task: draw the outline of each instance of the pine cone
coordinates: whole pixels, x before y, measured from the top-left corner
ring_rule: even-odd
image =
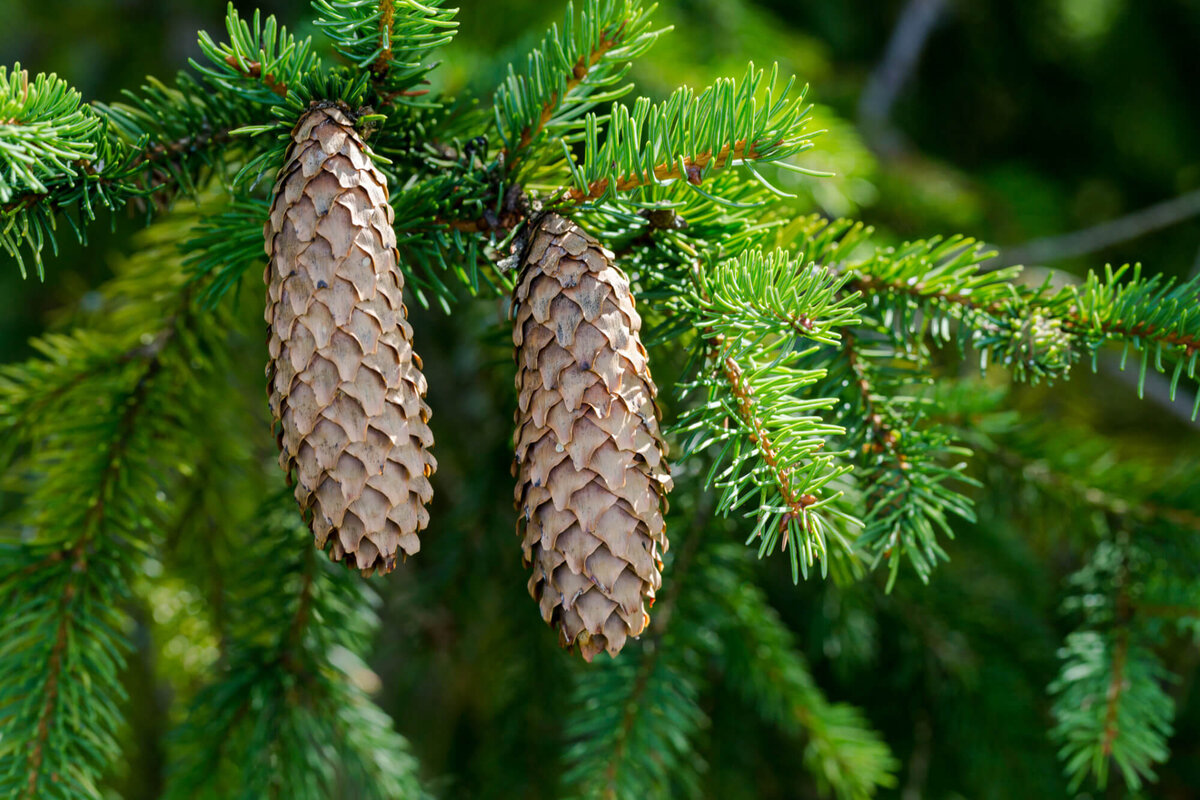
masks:
[[[276,184],[270,217],[265,227],[268,341],[271,360],[267,368],[270,403],[281,449],[280,464],[295,483],[295,496],[310,523],[318,547],[368,574],[392,570],[398,549],[411,556],[421,548],[417,532],[426,527],[435,459],[427,450],[433,444],[420,359],[412,350],[412,327],[407,323],[386,178],[373,164],[349,117],[336,107],[315,107],[299,120]]]
[[[576,644],[587,661],[605,649],[614,657],[629,637],[641,634],[649,620],[643,600],[652,602],[661,582],[661,552],[668,548],[664,525],[665,495],[672,486],[659,429],[656,390],[638,334],[641,322],[626,277],[612,264],[613,254],[573,223],[553,214],[544,219],[528,248],[513,303],[519,401],[515,439],[516,497],[525,562],[534,566],[528,589],[539,603],[543,618],[558,629],[564,648]]]

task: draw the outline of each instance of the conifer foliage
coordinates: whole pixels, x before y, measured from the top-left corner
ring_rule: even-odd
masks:
[[[921,592],[906,572],[932,584],[995,487],[1008,486],[1039,510],[1089,521],[1062,613],[1079,627],[1064,640],[1047,739],[1074,785],[1142,787],[1171,753],[1171,636],[1197,637],[1195,469],[1166,477],[1104,458],[1094,436],[1044,431],[1004,409],[1005,385],[1063,380],[1113,347],[1139,372],[1168,375],[1171,392],[1194,391],[1200,354],[1200,279],[1177,283],[1135,268],[1107,268],[1079,282],[1027,283],[1019,268],[989,270],[985,248],[959,235],[884,247],[862,223],[808,216],[777,183],[785,172],[813,176],[804,154],[818,145],[797,79],[755,66],[703,88],[630,99],[629,66],[667,32],[637,0],[585,0],[498,77],[491,95],[453,99],[432,91],[428,76],[457,23],[441,0],[315,0],[317,40],[295,37],[273,19],[229,10],[224,40],[200,34],[202,58],[170,82],[153,79],[118,103],[89,103],[57,76],[0,66],[0,244],[15,267],[53,282],[56,242],[125,207],[146,216],[138,250],[68,327],[33,341],[38,357],[0,368],[0,795],[17,798],[109,798],[128,748],[127,662],[157,636],[187,641],[194,658],[158,676],[172,691],[166,797],[417,797],[439,793],[453,778],[426,775],[373,696],[392,679],[368,668],[378,603],[362,576],[329,563],[306,539],[365,574],[396,571],[421,585],[423,566],[398,562],[421,549],[447,606],[475,619],[489,614],[453,566],[482,544],[444,530],[471,487],[438,484],[426,377],[414,347],[430,339],[409,321],[405,299],[452,314],[469,331],[506,303],[516,352],[515,513],[532,596],[563,644],[600,663],[514,671],[514,706],[564,709],[552,727],[564,764],[554,796],[622,798],[701,797],[723,704],[735,701],[796,748],[812,791],[848,800],[896,786],[900,764],[862,711],[826,696],[749,554],[841,591]],[[546,637],[529,603],[489,617],[503,643]],[[165,595],[196,613],[144,622],[144,608]],[[267,345],[263,348],[259,282],[265,266]],[[478,345],[500,364],[499,334]],[[444,523],[426,505],[449,493]]]

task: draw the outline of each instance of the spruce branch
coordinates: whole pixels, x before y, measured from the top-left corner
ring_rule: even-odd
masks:
[[[761,590],[747,577],[742,554],[727,550],[723,557],[731,567],[717,594],[724,608],[719,630],[723,644],[720,662],[724,681],[757,709],[763,718],[778,726],[787,736],[805,736],[804,765],[824,793],[830,791],[841,800],[863,800],[874,796],[878,789],[895,787],[898,764],[886,744],[858,708],[842,703],[831,703],[815,682],[790,632]]]
[[[356,68],[369,71],[374,89],[380,101],[393,107],[426,103],[415,99],[428,94],[427,89],[415,90],[433,66],[423,61],[432,51],[452,41],[458,23],[453,19],[458,10],[441,8],[443,0],[316,0],[312,7],[320,14],[315,23],[332,42],[336,51],[348,59]]]
[[[593,200],[606,199],[610,188],[615,192],[627,192],[657,184],[685,180],[690,184],[698,186],[702,183],[705,168],[719,169],[748,160],[757,160],[761,154],[752,145],[742,139],[731,145],[723,145],[715,155],[710,151],[704,151],[693,157],[684,156],[676,162],[664,161],[655,165],[652,170],[641,174],[622,174],[612,178],[599,178],[593,181],[588,181],[585,187],[577,186],[567,191],[566,197],[577,203]]]
[[[287,86],[275,77],[274,73],[268,72],[264,75],[262,62],[256,61],[239,61],[237,56],[230,54],[224,57],[225,63],[237,70],[241,74],[253,79],[260,79],[267,88],[281,98],[286,99],[288,91]]]
[[[89,144],[89,159],[82,159],[59,165],[53,174],[44,169],[33,182],[14,192],[10,177],[9,201],[0,205],[0,247],[16,261],[23,278],[27,274],[22,249],[30,252],[39,278],[45,278],[41,254],[47,244],[57,251],[56,230],[60,211],[73,208],[78,210],[78,220],[65,217],[82,242],[86,223],[95,219],[97,207],[113,209],[124,204],[138,192],[130,182],[137,170],[136,156],[112,135],[111,126],[98,119],[99,124],[88,130],[94,138]],[[0,126],[10,130],[16,125]]]
[[[240,280],[250,267],[260,267],[264,262],[262,222],[269,212],[269,202],[262,198],[234,199],[225,210],[205,216],[183,246],[185,254],[184,265],[199,288],[198,299],[210,308],[214,308],[226,293],[240,289]]]
[[[806,171],[784,161],[812,147],[813,133],[805,132],[808,109],[804,107],[806,89],[789,98],[795,78],[779,87],[778,66],[774,65],[769,73],[750,64],[742,81],[722,79],[698,94],[683,86],[661,104],[653,104],[646,98],[638,98],[631,109],[614,103],[600,142],[601,118],[588,113],[581,135],[583,154],[579,164],[570,158],[571,182],[562,199],[571,204],[602,204],[609,201],[635,203],[640,199],[638,190],[658,184],[679,181],[701,192],[700,188],[713,172],[739,165],[765,182],[755,171],[755,163],[774,163],[790,169]]]
[[[1200,278],[1179,282],[1158,274],[1143,279],[1140,265],[1117,268],[1107,267],[1103,276],[1091,272],[1082,285],[1066,287],[1047,302],[1048,307],[1062,316],[1064,329],[1080,339],[1080,349],[1094,356],[1099,347],[1109,343],[1122,344],[1126,356],[1131,348],[1140,354],[1138,393],[1142,395],[1146,371],[1150,363],[1159,372],[1171,371],[1170,397],[1173,401],[1181,375],[1196,380],[1196,362],[1200,352]],[[1200,391],[1191,415],[1194,419],[1200,411]]]
[[[131,371],[151,367],[164,357],[174,358],[173,350],[183,337],[191,347],[199,343],[193,336],[210,331],[209,323],[221,324],[220,313],[213,320],[194,309],[195,287],[184,286],[176,238],[190,230],[202,214],[190,206],[139,235],[142,251],[119,267],[117,275],[101,289],[102,310],[68,333],[50,333],[29,343],[40,356],[19,364],[0,366],[0,464],[8,468],[23,449],[57,434],[64,418],[81,411],[98,386],[108,386],[127,377]],[[210,355],[196,363],[209,364]]]
[[[75,336],[50,334],[31,344],[46,357],[17,367],[9,365],[0,368],[0,393],[5,398],[0,407],[0,427],[6,434],[0,442],[0,467],[9,468],[19,451],[37,434],[31,435],[39,422],[57,413],[59,403],[69,398],[75,389],[86,382],[120,367],[129,358],[136,357],[141,345],[131,347],[125,356],[113,360],[111,343],[96,336]]]
[[[694,736],[708,721],[699,706],[699,666],[695,654],[679,648],[674,642],[662,642],[661,647],[645,655],[641,664],[627,657],[606,665],[577,685],[576,699],[585,702],[592,713],[575,715],[569,728],[568,767],[564,782],[573,797],[601,800],[616,800],[627,797],[661,798],[698,795],[698,764],[692,749]]]
[[[129,645],[120,631],[124,619],[118,605],[126,593],[111,551],[88,553],[82,548],[37,555],[36,567],[7,553],[0,563],[0,594],[15,623],[2,626],[7,644],[0,653],[5,668],[0,683],[0,718],[9,741],[0,759],[0,789],[12,798],[99,798],[98,775],[119,751],[115,736],[119,715],[116,708],[123,697],[117,674]],[[89,538],[102,521],[93,512]]]
[[[979,351],[982,368],[991,362],[1010,368],[1018,380],[1037,382],[1065,377],[1076,354],[1071,340],[1057,316],[1033,302],[1032,293],[1015,283],[1020,268],[986,271],[980,267],[993,255],[971,239],[958,236],[906,243],[898,248],[879,248],[843,267],[852,276],[849,284],[871,299],[872,314],[893,329],[896,341],[915,341],[919,352],[927,335],[942,343],[954,341],[961,351],[969,346]],[[950,323],[958,325],[956,333]]]
[[[846,800],[872,798],[878,788],[893,786],[896,764],[885,745],[856,708],[829,702],[813,681],[788,632],[749,577],[742,549],[704,542],[704,524],[693,525],[671,569],[676,581],[662,602],[673,606],[657,614],[653,638],[645,644],[637,661],[623,655],[599,673],[593,670],[576,685],[576,700],[581,712],[571,717],[569,763],[565,781],[573,796],[606,798],[699,796],[695,762],[681,770],[681,759],[689,758],[699,726],[708,723],[698,702],[709,690],[703,666],[716,663],[721,677],[767,721],[779,725],[788,736],[807,736],[804,764],[820,788]]]
[[[575,705],[583,711],[572,716],[568,726],[567,768],[563,784],[578,800],[619,800],[626,797],[692,797],[700,795],[698,777],[704,766],[695,752],[697,735],[709,722],[699,704],[708,639],[703,631],[711,586],[702,547],[705,522],[710,510],[706,501],[698,497],[683,549],[676,554],[671,564],[675,580],[662,599],[662,607],[641,647],[631,648],[600,670],[589,670],[575,685]]]
[[[222,300],[261,259],[263,202],[251,182],[279,168],[279,140],[245,135],[287,131],[312,103],[346,108],[388,177],[401,263],[418,302],[449,307],[458,295],[512,290],[505,263],[520,259],[526,226],[544,209],[570,214],[619,253],[638,291],[647,334],[666,355],[692,350],[678,426],[690,455],[710,454],[714,509],[753,515],[759,554],[788,549],[794,581],[815,565],[890,561],[889,588],[906,556],[923,579],[940,559],[953,516],[973,520],[959,439],[1006,462],[1010,422],[965,420],[985,403],[952,402],[932,384],[971,394],[973,385],[938,371],[949,344],[1030,382],[1064,378],[1075,361],[1118,343],[1177,382],[1194,379],[1200,339],[1199,285],[1113,269],[1067,289],[1023,285],[1016,270],[983,272],[984,249],[962,236],[879,247],[868,229],[845,221],[795,220],[757,165],[806,172],[791,160],[812,145],[803,102],[775,73],[750,67],[745,79],[622,106],[630,63],[660,35],[636,0],[589,0],[509,72],[490,109],[475,114],[425,89],[432,56],[458,24],[438,0],[317,0],[318,26],[349,65],[328,66],[271,18],[227,16],[227,43],[201,35],[202,57],[171,86],[154,80],[122,105],[88,105],[57,77],[0,73],[0,240],[8,251],[41,253],[65,219],[81,238],[97,209],[144,206],[148,216],[185,192],[200,193],[217,177],[232,191],[225,204],[159,228],[170,244],[122,279],[133,294],[105,290],[104,310],[73,333],[39,339],[45,358],[0,370],[0,466],[27,498],[0,542],[0,600],[14,611],[0,626],[0,795],[96,798],[117,752],[130,561],[161,548],[180,561],[199,528],[179,521],[199,510],[251,535],[228,557],[205,564],[224,651],[214,681],[193,702],[175,741],[171,796],[414,797],[422,793],[405,743],[369,696],[380,680],[363,664],[375,626],[373,594],[317,557],[287,495],[278,491],[260,511],[235,506],[214,515],[211,470],[222,458],[192,446],[224,416],[197,411],[221,403]],[[738,551],[702,541],[710,507],[695,499],[696,523],[674,561],[652,633],[574,689],[581,713],[569,723],[568,789],[588,797],[699,796],[707,695],[723,680],[788,737],[801,737],[819,792],[857,800],[894,784],[895,761],[860,711],[828,699]],[[1059,495],[1098,534],[1128,536],[1120,552],[1144,559],[1114,582],[1094,567],[1076,601],[1092,611],[1065,646],[1055,702],[1056,730],[1072,780],[1105,779],[1113,764],[1134,789],[1165,759],[1173,707],[1162,686],[1170,676],[1154,652],[1172,626],[1198,636],[1200,607],[1188,549],[1200,517],[1193,484],[1142,463],[1123,470],[1095,450],[1049,452],[1062,440],[1046,436],[1006,463],[1026,494],[1051,506]],[[490,155],[482,116],[493,115],[502,143]],[[1102,541],[1090,558],[1100,564],[1113,549]],[[186,273],[175,240],[186,240]]]
[[[61,220],[66,220],[81,243],[86,241],[85,229],[101,208],[115,211],[132,202],[146,201],[147,218],[181,192],[197,193],[208,172],[223,172],[232,154],[235,131],[262,124],[289,95],[289,87],[306,87],[315,82],[320,66],[308,40],[296,40],[270,16],[264,21],[257,12],[249,23],[230,5],[225,22],[230,41],[219,44],[202,32],[199,43],[207,61],[191,61],[196,75],[181,73],[173,87],[151,78],[140,93],[126,93],[127,103],[81,105],[79,95],[53,76],[40,76],[31,83],[20,70],[0,80],[0,105],[9,119],[18,119],[23,108],[31,125],[0,124],[0,224],[0,246],[14,258],[25,275],[23,249],[31,253],[38,276],[43,277],[42,251],[47,245],[57,251],[56,231]],[[13,173],[3,168],[6,153],[23,166]]]
[[[111,158],[99,157],[77,164],[82,171],[75,182],[66,174],[67,181],[21,194],[0,207],[0,213],[9,220],[4,236],[14,234],[8,252],[20,261],[19,249],[23,239],[15,235],[14,229],[22,232],[31,226],[22,214],[43,211],[58,213],[77,205],[89,220],[94,220],[96,205],[114,209],[132,200],[150,196],[164,189],[173,188],[194,191],[197,184],[190,171],[196,167],[217,165],[216,153],[233,142],[233,124],[213,128],[206,119],[197,120],[198,128],[169,141],[155,141],[131,119],[138,111],[121,105],[99,106],[109,115],[104,126],[110,136],[98,145]],[[36,241],[35,257],[46,241],[53,245],[54,217],[48,214],[39,220],[30,236],[42,230],[44,238]],[[135,137],[145,142],[142,148],[122,146],[123,136]],[[159,83],[145,88],[148,93],[167,89]],[[82,226],[75,230],[84,243]],[[166,199],[159,199],[158,206],[166,206]]]
[[[963,474],[965,462],[950,459],[969,457],[972,451],[955,444],[947,427],[928,420],[933,408],[929,396],[912,391],[930,379],[919,366],[878,333],[868,339],[864,329],[846,336],[826,382],[816,391],[841,394],[837,422],[846,430],[846,443],[858,454],[855,476],[867,504],[863,531],[854,544],[874,556],[873,566],[886,558],[889,566],[888,590],[896,579],[902,559],[906,556],[924,582],[935,565],[948,557],[938,541],[938,533],[954,538],[947,515],[953,514],[972,523],[976,519],[969,499],[948,485],[952,482],[971,484],[975,482]]]
[[[1172,530],[1182,534],[1200,533],[1200,499],[1195,496],[1185,462],[1167,469],[1127,455],[1117,460],[1118,444],[1090,430],[1062,426],[1020,425],[1008,423],[998,435],[985,437],[980,448],[1009,470],[1018,471],[1026,485],[1037,487],[1047,499],[1053,499],[1056,505],[1091,510],[1142,528]]]
[[[678,181],[646,188],[636,209],[618,202],[608,203],[586,213],[588,224],[623,243],[621,258],[639,264],[647,282],[646,293],[650,299],[665,303],[664,311],[670,313],[670,300],[677,295],[686,295],[690,286],[693,264],[699,258],[718,263],[754,249],[770,250],[777,246],[777,235],[787,223],[786,218],[766,212],[771,196],[769,190],[751,176],[736,170],[724,170],[714,174],[706,195],[695,191],[685,182]]]
[[[1128,789],[1137,792],[1145,782],[1155,780],[1155,765],[1165,761],[1175,707],[1164,686],[1174,679],[1151,648],[1161,622],[1141,606],[1147,589],[1176,580],[1180,563],[1194,563],[1195,546],[1188,540],[1181,549],[1173,544],[1178,538],[1157,538],[1153,528],[1144,527],[1114,514],[1097,525],[1105,538],[1092,550],[1083,566],[1067,580],[1070,590],[1062,609],[1079,619],[1079,629],[1068,635],[1059,656],[1063,666],[1048,690],[1056,698],[1053,708],[1056,724],[1050,735],[1060,744],[1059,756],[1074,792],[1091,776],[1100,789],[1105,789],[1114,766]]]
[[[109,524],[109,505],[120,501],[114,490],[136,434],[140,416],[146,413],[149,391],[162,367],[157,351],[147,359],[132,389],[113,406],[121,410],[105,455],[92,500],[84,512],[78,538],[69,549],[52,551],[38,566],[48,565],[67,572],[57,612],[58,625],[46,667],[46,677],[42,689],[44,700],[37,717],[36,734],[29,749],[26,767],[28,776],[23,797],[33,798],[45,796],[47,781],[59,783],[53,771],[48,778],[43,768],[48,762],[51,770],[62,768],[53,758],[47,759],[46,748],[64,749],[61,739],[55,744],[49,743],[53,731],[58,737],[78,735],[66,720],[75,714],[65,703],[82,699],[74,696],[79,687],[66,687],[60,699],[60,685],[72,679],[87,683],[92,677],[88,671],[64,677],[64,662],[76,660],[68,650],[69,641],[96,635],[87,631],[91,626],[87,599],[76,604],[77,596],[96,591],[95,577],[89,574],[89,558]],[[125,643],[113,636],[110,646],[115,653],[127,648]],[[114,563],[104,564],[104,554],[97,558],[102,569],[120,568]],[[120,617],[120,611],[109,608],[108,615]],[[110,745],[108,757],[115,755],[115,747]],[[123,665],[118,661],[110,666],[118,669]],[[111,736],[114,731],[104,731],[102,735]],[[54,755],[60,758],[67,754],[60,752]],[[111,603],[116,597],[104,598]]]
[[[693,326],[717,336],[743,338],[759,347],[781,348],[779,337],[807,340],[818,344],[835,345],[840,341],[840,329],[859,323],[857,312],[862,308],[858,293],[844,291],[848,278],[837,276],[811,259],[806,251],[793,255],[784,250],[766,251],[752,248],[707,270],[698,266],[693,272],[694,284],[687,310],[694,318]]]
[[[1128,629],[1123,627],[1117,632],[1113,646],[1111,676],[1106,694],[1106,708],[1103,725],[1103,732],[1100,750],[1104,756],[1112,756],[1115,742],[1121,731],[1118,716],[1127,678],[1125,673],[1129,654],[1130,636]]]
[[[458,162],[451,162],[444,173],[421,181],[412,179],[389,197],[395,216],[392,226],[396,233],[400,267],[404,272],[407,285],[423,308],[435,303],[448,313],[457,299],[453,285],[456,279],[473,294],[484,292],[499,294],[510,292],[511,277],[482,265],[479,239],[436,221],[438,214],[451,207],[466,207],[458,198],[479,188]],[[233,199],[222,211],[205,216],[184,246],[187,256],[185,263],[194,279],[205,283],[201,300],[213,308],[226,293],[240,291],[243,278],[249,271],[256,282],[263,263],[262,226],[270,204],[266,199],[253,196]]]
[[[96,140],[103,122],[90,108],[82,104],[80,94],[55,75],[37,75],[31,83],[28,73],[16,64],[10,75],[6,67],[0,65],[0,202],[7,209],[28,201],[13,198],[22,191],[33,194],[48,192],[45,180],[59,175],[77,177],[82,164],[94,158],[97,148]]]
[[[1128,631],[1122,628],[1108,635],[1095,631],[1081,631],[1070,634],[1060,655],[1064,665],[1050,690],[1056,697],[1054,738],[1061,743],[1059,754],[1075,791],[1090,774],[1102,789],[1107,785],[1111,765],[1115,765],[1126,786],[1135,791],[1154,776],[1153,767],[1167,759],[1166,739],[1171,735],[1174,704],[1162,685],[1169,677],[1158,658],[1146,648],[1130,643]]]
[[[589,73],[610,49],[616,46],[616,39],[622,32],[624,25],[615,33],[612,41],[606,39],[603,32],[592,53],[582,53],[570,69],[570,77],[565,83],[562,94],[565,99],[581,85]],[[531,125],[523,129],[514,149],[515,153],[529,147],[535,137],[540,135],[547,127],[553,118],[558,103],[557,92],[548,98],[538,119]]]
[[[319,67],[319,61],[313,51],[311,38],[298,39],[288,33],[286,27],[279,25],[273,15],[263,20],[259,11],[255,11],[250,21],[242,19],[230,2],[225,20],[228,42],[217,43],[207,32],[200,32],[199,44],[207,64],[192,59],[188,62],[204,81],[224,96],[235,96],[266,106],[275,105],[287,97],[289,87],[299,84]]]
[[[825,423],[818,413],[831,408],[837,400],[807,391],[825,377],[824,369],[798,369],[795,364],[821,346],[838,342],[837,328],[857,322],[855,296],[838,297],[845,280],[784,252],[751,251],[708,270],[696,268],[690,296],[682,303],[693,327],[701,333],[700,376],[682,388],[685,396],[703,390],[704,400],[680,417],[677,430],[688,435],[684,457],[718,444],[722,449],[707,477],[708,484],[724,490],[717,510],[726,514],[754,500],[756,524],[747,541],[760,540],[760,557],[779,547],[788,550],[795,580],[820,560],[823,572],[828,565],[830,537],[847,553],[852,550],[841,529],[854,521],[841,508],[835,482],[850,470],[834,452],[825,451],[827,440],[845,429]]]
[[[1140,267],[1107,268],[1102,275],[1091,271],[1082,285],[1053,290],[1047,285],[1031,288],[1015,283],[1020,268],[986,271],[980,267],[991,255],[969,239],[953,237],[906,244],[897,250],[878,251],[868,259],[844,266],[853,276],[849,284],[871,299],[878,317],[887,319],[900,338],[931,333],[943,342],[952,340],[951,321],[959,324],[957,340],[961,347],[969,344],[980,351],[983,365],[990,361],[1011,368],[1018,380],[1056,379],[1066,375],[1075,359],[1090,358],[1095,369],[1097,351],[1106,344],[1120,344],[1139,353],[1138,396],[1142,395],[1148,365],[1171,376],[1169,396],[1173,401],[1181,376],[1196,379],[1196,360],[1200,345],[1200,280],[1177,282],[1160,275],[1143,278]],[[1200,411],[1200,391],[1192,415]]]
[[[495,92],[494,109],[496,125],[507,150],[506,163],[510,175],[526,174],[547,156],[556,157],[556,147],[545,147],[548,137],[564,138],[581,128],[581,116],[600,103],[614,101],[628,92],[633,85],[616,86],[627,74],[630,61],[644,54],[667,29],[651,30],[650,17],[656,7],[642,8],[639,0],[584,0],[578,17],[569,3],[561,33],[557,25],[550,27],[541,44],[528,54],[520,72],[510,63],[507,77]],[[525,163],[540,147],[543,153],[530,164]]]
[[[198,694],[176,738],[176,747],[167,796],[196,798],[286,796],[306,799],[341,796],[388,799],[424,797],[415,774],[416,764],[386,717],[369,699],[365,689],[379,680],[361,660],[379,623],[372,608],[377,602],[359,579],[322,558],[309,544],[310,532],[295,512],[289,492],[278,491],[258,511],[261,527],[241,555],[239,575],[229,585],[231,650],[217,680]]]
[[[866,448],[877,453],[887,453],[896,459],[897,464],[902,464],[905,458],[903,454],[896,451],[899,434],[894,422],[884,416],[889,410],[880,407],[875,397],[874,388],[860,354],[854,334],[848,332],[843,335],[843,353],[867,423],[865,441]]]
[[[1175,627],[1188,636],[1200,631],[1193,609],[1200,608],[1200,593],[1190,567],[1200,555],[1195,533],[1200,532],[1200,499],[1194,489],[1193,469],[1186,458],[1167,466],[1121,454],[1119,444],[1083,427],[1018,422],[1011,413],[991,411],[992,420],[976,418],[953,424],[971,429],[984,466],[992,466],[983,480],[996,495],[1022,494],[1022,516],[1057,531],[1063,519],[1077,519],[1079,532],[1100,538],[1082,569],[1069,579],[1074,592],[1064,605],[1068,611],[1083,613],[1084,622],[1102,632],[1118,620],[1137,635],[1137,642],[1157,641],[1165,627]],[[1113,587],[1121,587],[1114,603]],[[1115,530],[1119,541],[1111,542]]]
[[[8,797],[100,798],[99,778],[119,752],[115,737],[121,723],[119,674],[128,642],[124,632],[129,562],[141,549],[146,527],[158,524],[158,489],[172,472],[171,450],[161,442],[164,430],[174,428],[196,395],[195,377],[203,368],[197,347],[204,339],[204,329],[179,334],[194,322],[157,305],[161,290],[179,282],[150,251],[137,268],[140,280],[131,275],[115,286],[141,284],[142,292],[126,298],[129,306],[120,316],[142,319],[163,314],[159,336],[144,340],[136,351],[116,337],[91,337],[110,346],[111,369],[93,370],[96,350],[74,349],[86,359],[8,368],[0,392],[0,421],[5,437],[37,443],[24,466],[34,481],[23,514],[28,533],[0,548],[0,592],[6,605],[19,611],[4,620],[6,646],[0,652],[0,718],[14,746],[0,753],[0,787]],[[39,389],[49,389],[57,415],[30,419],[23,411],[40,405]],[[23,419],[20,435],[10,427]]]
[[[443,224],[439,220],[450,214],[466,212],[479,216],[474,232],[489,231],[503,225],[483,199],[491,189],[461,159],[444,165],[442,173],[425,181],[411,183],[407,191],[397,192],[393,200],[398,248],[401,254],[401,264],[411,278],[414,293],[421,304],[428,307],[430,298],[434,298],[446,311],[455,298],[453,291],[444,280],[447,274],[458,280],[473,296],[485,291],[498,295],[511,293],[513,277],[484,262],[479,237],[471,235],[470,224],[459,222]]]

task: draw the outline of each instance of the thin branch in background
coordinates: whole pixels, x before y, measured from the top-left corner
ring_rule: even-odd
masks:
[[[889,123],[891,110],[900,92],[914,73],[929,36],[942,17],[946,6],[946,0],[910,0],[902,11],[888,42],[882,59],[870,75],[860,100],[857,111],[860,125],[868,141],[877,152],[892,155],[898,154],[905,149],[902,135]]]
[[[1129,214],[1076,232],[1039,239],[1003,250],[991,267],[996,268],[1018,264],[1038,265],[1097,252],[1106,248],[1176,224],[1200,214],[1200,188]]]
[[[1200,419],[1192,419],[1192,400],[1183,396],[1181,392],[1171,399],[1170,378],[1148,371],[1144,378],[1143,392],[1145,399],[1149,400],[1191,428],[1200,430]],[[1138,370],[1122,370],[1120,357],[1112,354],[1106,354],[1099,359],[1100,370],[1104,375],[1118,380],[1136,391],[1138,387],[1140,378]]]
[[[933,732],[927,711],[923,710],[918,714],[913,727],[914,748],[908,762],[908,778],[902,793],[902,800],[920,800],[927,785],[933,746]]]

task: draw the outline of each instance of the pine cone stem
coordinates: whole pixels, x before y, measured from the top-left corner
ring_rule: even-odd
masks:
[[[420,360],[412,349],[412,329],[407,321],[386,177],[375,167],[347,112],[335,106],[315,106],[299,120],[276,184],[270,216],[265,228],[268,340],[271,359],[267,369],[270,405],[277,426],[281,466],[295,483],[295,495],[312,528],[317,546],[367,574],[394,569],[398,552],[413,555],[421,548],[417,532],[426,527],[435,459],[427,450],[433,444]]]
[[[585,660],[604,650],[615,657],[629,637],[641,634],[649,619],[646,609],[661,583],[661,553],[667,549],[664,518],[666,494],[672,486],[646,352],[639,339],[640,322],[627,279],[613,263],[613,254],[572,222],[551,213],[542,219],[529,244],[514,298],[514,340],[517,363],[516,496],[525,562],[533,567],[528,589],[538,602],[544,619],[558,629],[563,646],[578,646]]]

